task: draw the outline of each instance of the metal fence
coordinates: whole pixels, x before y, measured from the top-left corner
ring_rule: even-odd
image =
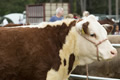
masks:
[[[92,76],[88,76],[88,79],[91,80],[120,80],[120,79],[111,78],[99,77]],[[72,74],[69,76],[78,80],[79,79],[86,80],[87,76],[83,75],[80,75]]]
[[[112,46],[116,48],[120,48],[120,44],[112,44]]]
[[[92,76],[88,76],[88,79],[91,80],[120,80],[120,79],[112,78],[99,77]],[[78,80],[78,79],[82,80],[80,79],[85,80],[86,80],[87,76],[83,75],[70,74],[72,75],[69,76]],[[112,46],[116,48],[120,48],[120,44],[112,44]]]

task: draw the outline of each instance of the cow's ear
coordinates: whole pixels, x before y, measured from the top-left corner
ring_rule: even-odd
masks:
[[[113,29],[113,25],[107,24],[103,24],[103,26],[106,30],[108,35],[109,34],[111,33]]]
[[[88,29],[89,22],[85,22],[87,23],[83,23],[81,33],[84,34],[89,34]]]
[[[81,34],[88,34],[89,32],[88,33],[88,28],[89,22],[85,21],[81,21],[77,23],[76,26],[77,31]]]

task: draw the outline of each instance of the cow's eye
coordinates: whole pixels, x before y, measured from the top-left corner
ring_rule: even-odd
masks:
[[[89,35],[92,37],[96,37],[96,34],[94,33]]]

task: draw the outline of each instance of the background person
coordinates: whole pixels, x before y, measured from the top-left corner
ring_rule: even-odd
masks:
[[[84,10],[82,19],[84,19],[90,15],[91,14],[87,11],[85,11]]]
[[[60,7],[56,9],[56,15],[51,17],[49,21],[52,22],[54,22],[58,20],[62,20],[63,18],[64,11],[63,8]]]
[[[115,24],[117,25],[114,25],[113,31],[113,35],[120,35],[120,29],[119,24]]]

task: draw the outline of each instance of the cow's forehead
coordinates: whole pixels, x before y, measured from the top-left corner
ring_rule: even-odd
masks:
[[[91,30],[95,33],[100,34],[107,35],[107,33],[103,26],[96,20],[97,21],[91,21],[93,20],[89,21],[89,23],[90,23],[88,27],[89,27],[89,30]]]
[[[99,39],[101,40],[107,38],[107,33],[104,27],[99,23],[97,21],[95,22],[90,21],[90,23],[88,27],[90,29],[88,29],[91,35],[92,34],[96,34],[98,40]]]
[[[94,21],[95,24],[97,21],[95,17],[96,16],[91,15],[86,18],[80,21],[75,25],[79,26],[83,26],[81,25],[87,22],[91,23],[91,25]]]
[[[84,19],[76,24],[77,29],[79,30],[80,29],[81,31],[85,23],[89,23],[87,26],[89,31],[87,32],[90,32],[92,35],[92,33],[96,33],[96,35],[98,35],[102,36],[107,35],[107,32],[106,31],[100,23],[96,20],[95,16],[92,15],[90,16],[85,19]]]

